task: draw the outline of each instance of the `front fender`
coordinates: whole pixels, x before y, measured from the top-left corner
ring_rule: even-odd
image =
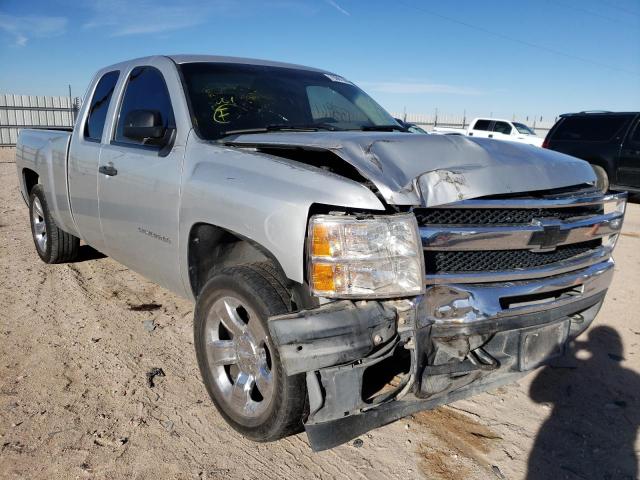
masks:
[[[245,149],[219,146],[196,139],[192,136],[188,144],[185,159],[182,188],[182,201],[180,211],[180,238],[182,265],[182,275],[186,288],[189,284],[187,268],[189,230],[195,223],[209,223],[238,234],[260,245],[274,256],[289,279],[299,283],[304,282],[304,247],[309,210],[313,204],[322,204],[348,208],[379,211],[384,211],[385,207],[371,190],[357,182],[309,165]]]

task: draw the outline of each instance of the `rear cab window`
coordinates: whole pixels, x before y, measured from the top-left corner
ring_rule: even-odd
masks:
[[[490,128],[491,121],[489,120],[485,120],[481,119],[476,121],[472,129],[475,130],[488,131]]]
[[[600,142],[612,140],[615,136],[620,135],[627,129],[633,117],[632,115],[586,115],[582,116],[568,116],[563,119],[552,134],[551,139],[555,141],[585,141]]]
[[[114,90],[119,77],[120,71],[111,71],[103,75],[98,82],[92,98],[84,128],[84,138],[91,141],[100,142],[104,128],[106,117]]]

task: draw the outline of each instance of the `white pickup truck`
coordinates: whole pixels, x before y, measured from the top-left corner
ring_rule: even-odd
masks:
[[[20,190],[28,206],[35,250],[46,263],[73,262],[81,240],[194,303],[194,345],[204,385],[221,414],[239,433],[258,441],[276,440],[305,428],[313,449],[327,449],[395,419],[511,382],[563,352],[564,346],[592,324],[613,276],[612,252],[622,225],[626,196],[597,189],[597,174],[588,163],[557,152],[483,138],[410,134],[356,85],[331,72],[275,62],[223,57],[178,55],[141,58],[102,68],[91,82],[73,131],[22,129],[18,140],[16,162]]]
[[[527,144],[541,147],[544,139],[536,135],[535,131],[523,123],[501,119],[489,118],[476,118],[470,124],[468,128],[463,129],[444,127],[434,127],[432,133],[443,135],[460,135],[473,136],[481,138],[491,138],[497,140],[507,141]]]

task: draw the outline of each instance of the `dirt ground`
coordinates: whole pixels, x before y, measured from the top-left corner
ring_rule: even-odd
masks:
[[[213,407],[200,380],[192,342],[192,305],[117,263],[85,247],[79,263],[49,266],[38,260],[30,237],[27,209],[19,196],[12,152],[0,151],[0,478],[255,479],[264,478],[337,479],[546,479],[637,478],[640,411],[640,324],[637,313],[640,302],[640,204],[631,204],[618,248],[615,280],[592,332],[580,338],[568,357],[511,385],[374,430],[353,443],[320,453],[312,453],[304,434],[268,444],[253,444],[230,429]],[[153,368],[161,368],[165,374],[150,388],[146,375]]]

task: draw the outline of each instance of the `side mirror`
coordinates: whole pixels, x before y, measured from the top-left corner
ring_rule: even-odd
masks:
[[[126,115],[123,131],[123,135],[128,138],[150,144],[161,144],[160,140],[164,139],[167,129],[163,126],[162,117],[159,111],[151,110],[132,110]]]

